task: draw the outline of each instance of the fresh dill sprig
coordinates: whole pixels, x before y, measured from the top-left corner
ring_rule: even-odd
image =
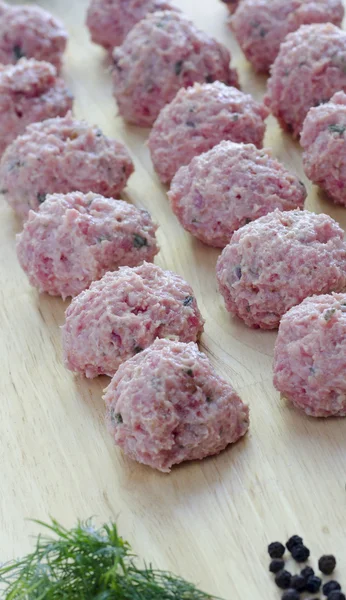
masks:
[[[19,560],[0,566],[0,590],[2,600],[183,600],[216,600],[211,596],[198,590],[195,586],[168,572],[153,569],[151,565],[138,568],[135,563],[135,556],[131,551],[130,545],[119,536],[115,523],[105,524],[97,530],[91,520],[78,522],[77,526],[69,530],[60,525],[55,519],[49,523],[34,521],[49,531],[49,535],[39,535],[33,552]]]

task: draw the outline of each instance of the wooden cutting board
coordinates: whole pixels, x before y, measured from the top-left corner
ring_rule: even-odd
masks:
[[[185,277],[194,288],[206,323],[201,345],[219,373],[231,382],[251,408],[251,428],[246,438],[217,457],[175,468],[170,475],[164,475],[130,461],[115,447],[104,425],[104,410],[101,394],[108,381],[105,376],[93,381],[74,376],[62,365],[60,331],[67,303],[38,293],[30,286],[15,257],[15,235],[21,227],[4,201],[0,199],[1,363],[0,466],[0,563],[30,549],[30,535],[39,529],[24,519],[56,517],[69,527],[79,518],[95,515],[98,521],[116,519],[123,535],[132,541],[135,551],[159,568],[169,569],[200,584],[206,590],[229,600],[274,599],[280,597],[268,574],[267,542],[297,533],[304,535],[315,557],[325,551],[335,552],[339,560],[339,574],[346,570],[346,420],[315,420],[305,417],[281,399],[272,384],[272,357],[276,333],[253,331],[228,315],[216,288],[215,265],[219,252],[203,245],[182,230],[171,211],[164,191],[153,171],[146,145],[148,131],[128,126],[118,117],[111,91],[111,79],[103,49],[91,44],[84,22],[88,0],[42,0],[38,3],[64,20],[71,37],[63,75],[75,96],[75,114],[99,125],[105,133],[125,142],[131,153],[136,168],[123,197],[149,210],[160,225],[158,236],[161,250],[156,263]],[[227,10],[218,0],[176,0],[180,7],[201,27],[231,48],[244,90],[262,98],[267,78],[255,76],[241,53],[226,24]],[[307,208],[317,212],[327,212],[346,228],[346,210],[330,203],[304,177],[299,145],[281,132],[273,118],[269,118],[265,144],[308,185]]]

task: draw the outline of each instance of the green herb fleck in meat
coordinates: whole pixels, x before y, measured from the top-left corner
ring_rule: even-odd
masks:
[[[46,200],[47,194],[45,193],[38,193],[37,195],[37,199],[39,203],[40,204],[41,204]]]
[[[135,346],[134,349],[134,353],[137,354],[141,353],[143,350],[143,348],[139,346]]]
[[[232,117],[232,121],[234,122],[238,121],[239,117],[239,116],[238,114],[234,114]]]
[[[15,45],[13,48],[13,54],[16,60],[18,60],[26,56],[21,47],[19,46],[21,45]]]
[[[337,134],[341,135],[345,132],[346,128],[346,126],[342,125],[335,124],[333,125],[329,125],[328,129],[332,132],[335,133],[339,133]]]
[[[207,396],[206,399],[206,401],[209,405],[213,400],[211,396]]]
[[[121,414],[120,413],[116,413],[114,416],[115,421],[119,424],[122,424],[123,423],[123,419]]]
[[[191,306],[193,302],[194,298],[194,297],[190,295],[188,296],[184,299],[183,304],[185,306]]]
[[[199,590],[192,584],[168,572],[155,569],[149,564],[140,565],[130,546],[118,533],[116,525],[113,521],[96,529],[91,519],[84,522],[80,521],[73,529],[67,529],[53,519],[50,523],[35,521],[48,532],[37,537],[33,551],[19,560],[15,560],[0,567],[0,593],[2,600],[154,600],[213,600],[213,597]]]
[[[134,234],[133,243],[134,247],[138,249],[148,245],[147,239],[142,236],[138,234]]]
[[[178,77],[179,76],[182,70],[183,66],[183,60],[180,60],[176,62],[174,66],[175,73]]]
[[[242,270],[240,266],[237,266],[235,269],[235,273],[238,280],[240,280],[242,275]]]
[[[336,309],[334,308],[329,308],[331,309],[327,309],[324,314],[324,319],[328,322],[332,317],[336,311]]]
[[[193,377],[194,375],[193,371],[192,369],[188,369],[184,372],[190,377]]]

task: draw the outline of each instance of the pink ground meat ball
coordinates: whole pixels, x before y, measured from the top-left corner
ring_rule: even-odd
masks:
[[[111,51],[113,48],[122,44],[126,36],[133,27],[149,13],[161,10],[177,10],[170,1],[156,0],[91,0],[87,15],[87,23],[93,42],[102,46],[107,50]]]
[[[149,15],[133,27],[121,47],[115,48],[113,55],[114,61],[114,94],[117,101],[120,114],[129,122],[142,126],[151,126],[162,108],[174,98],[181,87],[190,87],[194,82],[209,83],[219,80],[230,85],[238,86],[237,72],[229,67],[230,55],[228,49],[205,33],[197,29],[194,24],[181,13],[170,11],[160,11]]]
[[[233,87],[229,87],[219,81],[214,83],[201,85],[197,83],[187,89],[182,88],[172,102],[163,108],[153,126],[148,143],[154,167],[162,183],[169,183],[180,167],[189,164],[192,158],[210,149],[223,140],[231,140],[235,142],[252,143],[261,148],[265,131],[264,119],[268,116],[268,112],[262,103],[256,102],[251,95],[245,94]]]
[[[329,100],[335,92],[346,89],[346,32],[331,24],[303,25],[296,31],[288,35],[282,44],[278,55],[272,66],[265,102],[284,130],[292,132],[295,137],[299,137],[306,115],[311,107],[316,106]]]
[[[322,188],[335,202],[346,205],[346,96],[345,92],[337,92],[328,103],[319,106],[310,110],[304,122],[300,142],[304,150],[303,157],[303,166],[308,177]]]
[[[256,71],[261,72],[267,71],[278,55],[280,47],[288,33],[295,31],[303,24],[320,23],[331,23],[340,26],[344,15],[344,8],[342,0],[243,0],[239,8],[236,12],[231,22],[232,28],[245,55]]]
[[[281,321],[275,348],[274,363],[274,383],[277,389],[281,392],[297,407],[303,410],[307,415],[315,417],[346,416],[346,381],[345,377],[346,363],[346,294],[331,294],[308,298],[285,314]]]
[[[55,67],[49,63],[32,59],[21,59],[16,65],[0,66],[0,156],[5,149],[19,134],[23,133],[28,124],[59,116],[63,116],[72,109],[73,97],[67,88],[63,80],[57,77]]]
[[[171,337],[184,342],[196,341],[203,330],[204,321],[200,313],[191,287],[178,275],[149,263],[134,268],[120,267],[118,271],[106,273],[101,280],[93,283],[89,288],[74,299],[66,312],[66,320],[63,330],[63,341],[65,364],[71,371],[83,373],[90,378],[103,374],[113,376],[120,364],[149,346],[157,338]]]
[[[22,57],[30,58],[50,62],[59,70],[61,69],[63,54],[66,48],[68,37],[67,33],[62,23],[48,12],[37,6],[30,6],[24,5],[10,6],[2,2],[0,4],[0,63],[7,64],[14,64]]]
[[[66,195],[58,194],[48,196],[37,212],[31,211],[22,231],[17,237],[17,255],[22,268],[27,273],[30,283],[41,292],[47,292],[52,295],[60,295],[64,299],[69,296],[75,296],[88,287],[92,281],[99,279],[108,271],[114,270],[123,265],[136,266],[145,261],[152,261],[158,250],[155,234],[157,228],[147,211],[135,207],[125,202],[108,198],[91,193],[85,195],[79,192],[74,192]]]
[[[28,126],[25,132],[10,144],[3,155],[0,164],[0,174],[1,190],[8,202],[20,217],[26,218],[30,209],[37,210],[48,194],[57,193],[68,193],[76,190],[86,193],[90,191],[109,197],[116,197],[120,194],[133,170],[133,164],[127,150],[120,142],[107,138],[97,126],[91,126],[85,122],[74,119],[70,113],[63,118],[55,118]]]
[[[332,218],[324,214],[315,214],[308,211],[293,211],[283,212],[275,211],[243,227],[235,232],[229,245],[224,249],[217,263],[217,277],[220,291],[224,298],[227,309],[242,319],[250,327],[272,329],[278,327],[281,318],[284,313],[310,295],[327,293],[333,291],[342,291],[346,289],[346,247],[343,230]]]
[[[222,248],[228,244],[234,232],[244,225],[278,208],[282,210],[290,210],[303,207],[306,196],[305,186],[277,160],[272,158],[269,150],[258,150],[253,144],[239,144],[224,141],[208,152],[193,159],[189,165],[180,169],[174,177],[168,195],[173,210],[184,228],[206,244]]]
[[[235,442],[245,434],[249,425],[249,411],[230,384],[217,375],[207,357],[198,350],[198,346],[193,343],[187,344],[169,340],[157,340],[148,349],[127,361],[121,366],[108,387],[104,396],[107,408],[107,420],[116,444],[132,459],[163,472],[169,472],[172,466],[188,460],[197,460],[220,453],[227,445]]]

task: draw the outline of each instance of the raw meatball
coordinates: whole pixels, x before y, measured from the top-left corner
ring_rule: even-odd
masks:
[[[346,363],[346,294],[333,294],[307,298],[300,304],[294,307],[283,316],[280,325],[275,348],[274,361],[274,383],[277,389],[281,392],[296,406],[304,411],[307,415],[315,417],[346,416],[346,381],[345,377]]]
[[[289,32],[295,31],[303,24],[331,22],[340,27],[344,14],[344,8],[342,0],[243,0],[240,7],[236,12],[231,22],[234,33],[246,57],[252,64],[256,71],[267,71],[278,55],[281,44]]]
[[[56,70],[52,64],[40,61],[21,59],[16,65],[0,66],[0,156],[5,149],[19,134],[23,133],[27,125],[50,118],[58,116],[63,116],[72,108],[73,98],[62,79],[57,77]]]
[[[194,24],[181,13],[169,11],[160,11],[149,15],[133,27],[121,47],[115,48],[113,55],[114,61],[114,94],[118,103],[120,114],[128,121],[141,126],[151,126],[162,108],[173,99],[181,87],[189,87],[195,82],[211,82],[219,80],[236,87],[238,83],[236,71],[229,68],[230,56],[228,49],[205,33],[197,29]]]
[[[343,230],[332,218],[324,214],[315,214],[308,211],[296,211],[282,212],[276,210],[247,225],[235,232],[229,245],[224,249],[217,263],[217,279],[228,310],[242,319],[248,326],[269,329],[278,327],[282,315],[309,295],[344,290],[346,286],[346,247]]]
[[[230,384],[217,375],[207,357],[198,350],[198,346],[193,343],[186,344],[168,340],[157,340],[150,347],[140,354],[127,361],[121,366],[108,387],[104,396],[107,408],[107,420],[116,444],[120,446],[130,458],[164,472],[169,472],[172,466],[184,461],[201,459],[218,453],[225,449],[228,444],[235,442],[246,433],[249,425],[249,411]]]
[[[203,330],[204,321],[200,313],[191,287],[178,275],[149,263],[134,268],[120,267],[118,271],[106,273],[101,280],[93,283],[89,288],[74,299],[66,312],[66,322],[63,328],[63,340],[65,363],[70,370],[83,373],[90,378],[103,374],[113,376],[120,364],[149,346],[157,338],[171,337],[184,342],[196,341]]]
[[[268,116],[268,112],[262,103],[256,102],[251,95],[245,94],[233,87],[229,87],[219,81],[212,84],[195,84],[191,87],[181,89],[173,101],[162,109],[151,131],[148,142],[154,167],[162,183],[168,183],[181,166],[189,164],[192,158],[210,149],[223,140],[231,140],[235,142],[252,143],[261,148],[265,131],[264,119]]]
[[[7,148],[0,161],[0,178],[2,190],[8,202],[20,217],[25,218],[30,209],[36,210],[49,193],[67,193],[77,190],[86,193],[90,191],[110,197],[116,197],[121,192],[133,170],[133,164],[125,147],[117,141],[107,138],[99,128],[73,118],[70,113],[66,117],[51,119],[28,126],[24,134],[18,137]]]
[[[303,157],[303,166],[308,177],[326,191],[335,202],[346,205],[346,139],[345,135],[346,127],[346,96],[344,92],[337,92],[329,102],[318,107],[310,109],[304,123],[300,141],[304,150]]]
[[[32,58],[52,63],[59,71],[61,67],[63,54],[66,48],[68,37],[67,33],[62,23],[48,12],[37,6],[30,6],[24,5],[10,6],[2,2],[0,5],[0,63],[7,64],[15,64],[21,57]]]
[[[279,53],[271,69],[271,76],[268,82],[268,89],[265,101],[268,106],[283,128],[293,133],[295,137],[299,136],[305,118],[310,108],[316,106],[329,100],[335,92],[346,89],[346,32],[331,24],[304,25],[289,35],[281,45]]]
[[[224,2],[231,13],[235,12],[242,0],[222,0],[222,2]]]
[[[242,226],[278,208],[282,210],[290,210],[303,207],[306,196],[305,185],[270,154],[270,150],[258,150],[253,144],[239,144],[224,141],[208,152],[193,159],[189,165],[180,169],[174,178],[168,195],[174,212],[184,228],[206,244],[222,248],[228,244],[234,232]]]
[[[87,19],[86,23],[91,35],[92,41],[100,45],[110,52],[113,48],[122,44],[126,36],[133,27],[148,14],[160,10],[177,10],[170,1],[156,0],[91,0],[87,15]]]
[[[60,295],[64,299],[68,296],[75,296],[88,287],[92,281],[99,279],[108,271],[117,269],[120,265],[136,266],[145,261],[151,261],[158,252],[155,234],[156,228],[148,212],[125,202],[108,198],[91,193],[85,195],[79,192],[74,192],[66,195],[58,194],[48,196],[37,212],[31,211],[22,231],[17,237],[17,253],[20,264],[29,277],[30,283],[42,292],[47,292],[52,295]]]

